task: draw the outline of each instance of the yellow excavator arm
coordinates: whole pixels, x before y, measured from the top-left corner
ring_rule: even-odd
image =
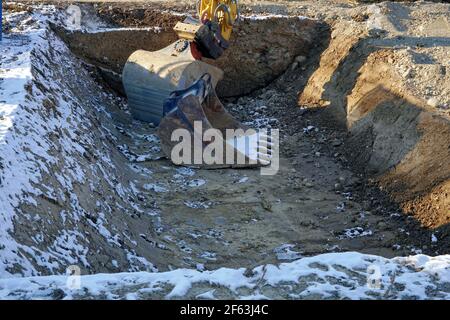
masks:
[[[238,0],[198,0],[197,5],[198,20],[189,17],[183,22],[178,22],[174,28],[180,39],[188,40],[192,42],[194,47],[196,47],[203,57],[215,59],[219,58],[228,47],[232,31],[235,24],[239,17],[238,4]]]
[[[221,34],[224,39],[228,41],[230,39],[234,23],[239,17],[238,0],[199,0],[198,2],[197,9],[199,17],[202,22],[207,21],[216,21],[219,25],[221,30]]]

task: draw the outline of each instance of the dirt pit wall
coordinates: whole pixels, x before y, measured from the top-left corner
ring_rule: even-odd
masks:
[[[215,65],[224,70],[225,74],[224,78],[218,85],[217,91],[220,97],[233,97],[248,94],[267,85],[282,74],[297,60],[304,61],[310,50],[320,40],[319,35],[324,25],[315,20],[296,17],[284,18],[272,17],[265,19],[244,19],[240,21],[233,34],[229,48],[221,58],[215,61],[206,58],[206,62]],[[112,29],[92,31],[69,31],[61,27],[53,26],[58,35],[63,39],[74,53],[89,63],[99,67],[104,79],[115,89],[122,93],[120,74],[127,59],[135,51],[141,49],[152,51],[160,50],[177,40],[177,35],[171,30],[177,21],[182,21],[185,16],[175,15],[171,18],[147,20],[147,25],[140,24],[138,28]]]
[[[426,227],[435,228],[447,225],[450,221],[450,166],[448,160],[450,156],[450,118],[445,105],[449,97],[446,90],[450,84],[444,53],[448,52],[449,42],[448,38],[403,36],[392,38],[382,31],[371,33],[357,25],[350,23],[335,24],[330,46],[322,55],[320,65],[310,79],[305,89],[299,96],[299,105],[321,108],[326,119],[330,119],[348,130],[347,144],[341,150],[351,158],[354,167],[374,178],[379,182],[381,188],[387,191],[396,202],[400,204],[405,212],[413,215]]]

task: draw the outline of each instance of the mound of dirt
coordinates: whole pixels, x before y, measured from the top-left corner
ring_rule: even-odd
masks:
[[[435,228],[448,224],[450,220],[450,201],[449,197],[450,167],[448,160],[450,156],[450,117],[446,108],[449,98],[450,78],[447,74],[450,41],[448,37],[434,36],[435,32],[444,32],[429,23],[422,23],[423,12],[388,3],[379,7],[371,7],[368,23],[342,22],[335,24],[330,45],[321,58],[320,66],[313,75],[299,98],[299,105],[324,108],[324,115],[330,116],[340,124],[348,128],[349,136],[345,149],[357,168],[377,179],[382,187],[403,207],[405,212],[412,214],[425,226]],[[445,15],[445,5],[435,12],[437,22]],[[402,19],[392,19],[401,15]],[[404,29],[399,28],[400,23]]]

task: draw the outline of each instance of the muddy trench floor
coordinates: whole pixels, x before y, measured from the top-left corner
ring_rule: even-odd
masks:
[[[224,102],[226,107],[237,119],[258,127],[255,118],[266,119],[272,128],[280,128],[280,170],[275,176],[262,176],[257,169],[194,170],[175,166],[167,159],[131,163],[137,172],[151,172],[151,182],[141,175],[140,185],[149,185],[156,211],[149,237],[163,250],[158,262],[160,270],[173,267],[197,267],[211,269],[222,267],[252,267],[263,264],[284,262],[301,257],[330,252],[354,251],[390,257],[421,253],[438,254],[443,250],[440,243],[432,243],[432,231],[421,227],[412,217],[405,216],[397,206],[364,175],[351,170],[352,165],[344,155],[346,133],[323,120],[320,113],[299,108],[296,102],[297,91],[307,79],[288,72],[271,85],[251,95]],[[144,154],[156,144],[151,138],[157,130],[150,124],[132,120],[125,103],[118,103],[118,108],[110,111],[116,127],[122,134],[122,141],[134,154]],[[277,108],[269,108],[264,105],[276,101]]]

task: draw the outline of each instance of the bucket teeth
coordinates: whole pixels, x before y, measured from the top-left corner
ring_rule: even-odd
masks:
[[[237,168],[265,166],[270,164],[271,150],[270,138],[267,134],[248,128],[232,117],[226,110],[217,96],[209,74],[205,74],[192,85],[186,89],[172,92],[163,105],[164,116],[158,128],[158,134],[161,140],[162,150],[175,164],[209,169],[218,168]]]

